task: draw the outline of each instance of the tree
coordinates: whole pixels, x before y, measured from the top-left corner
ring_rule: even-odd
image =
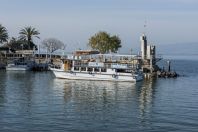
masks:
[[[111,37],[110,40],[110,48],[111,52],[115,52],[114,53],[118,51],[119,48],[121,48],[121,41],[119,37],[115,35]]]
[[[47,48],[48,52],[52,53],[53,52],[59,49],[64,49],[65,48],[65,44],[59,40],[58,40],[54,38],[49,38],[42,41],[42,47]]]
[[[26,41],[12,37],[5,46],[7,46],[12,49],[15,50],[23,50],[21,49],[26,50],[27,50],[29,46],[28,46]]]
[[[29,49],[33,49],[34,46],[36,46],[33,42],[33,37],[39,38],[38,34],[39,35],[40,34],[39,31],[34,28],[30,26],[28,27],[26,27],[20,30],[19,35],[20,33],[20,37],[18,37],[22,40],[26,41],[28,45],[28,49],[31,50]]]
[[[7,42],[8,37],[8,33],[5,27],[3,27],[0,23],[0,43]]]
[[[93,49],[99,50],[102,53],[114,52],[115,53],[120,47],[121,49],[121,41],[119,37],[115,35],[114,36],[110,36],[110,34],[107,34],[109,33],[102,31],[104,32],[99,32],[90,38],[89,41],[88,46],[89,46]]]

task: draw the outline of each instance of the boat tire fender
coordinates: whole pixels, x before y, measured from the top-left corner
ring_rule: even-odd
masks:
[[[118,77],[114,74],[111,76],[114,78]]]

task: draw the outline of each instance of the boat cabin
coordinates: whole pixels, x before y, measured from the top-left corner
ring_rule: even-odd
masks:
[[[136,57],[134,56],[129,55],[127,56],[116,55],[102,54],[92,54],[90,55],[84,55],[68,57],[67,59],[62,59],[62,69],[64,69],[64,71],[81,72],[89,73],[90,74],[94,74],[98,73],[99,74],[103,73],[112,74],[118,74],[131,73],[140,67],[137,59],[133,59]]]

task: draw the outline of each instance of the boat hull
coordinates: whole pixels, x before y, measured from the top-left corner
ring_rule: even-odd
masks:
[[[31,70],[31,67],[25,66],[7,66],[6,69],[8,71],[26,71]]]
[[[107,81],[112,81],[129,82],[135,82],[143,80],[143,76],[139,75],[122,75],[116,74],[118,75],[112,74],[96,73],[79,72],[72,72],[66,71],[55,69],[51,69],[54,74],[57,78],[67,79],[78,80],[90,80]]]

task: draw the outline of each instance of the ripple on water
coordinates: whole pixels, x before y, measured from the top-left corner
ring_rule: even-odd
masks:
[[[124,83],[101,81],[79,81],[59,79],[55,79],[53,75],[49,72],[34,73],[34,72],[21,73],[0,71],[0,131],[18,131],[22,132],[31,131],[113,131],[117,132],[124,131],[161,131],[159,132],[174,131],[182,132],[189,131],[197,131],[198,127],[197,103],[198,88],[197,90],[198,70],[194,66],[198,66],[198,62],[180,61],[175,61],[178,71],[179,72],[183,72],[186,76],[175,79],[161,79],[145,81],[136,83]]]

